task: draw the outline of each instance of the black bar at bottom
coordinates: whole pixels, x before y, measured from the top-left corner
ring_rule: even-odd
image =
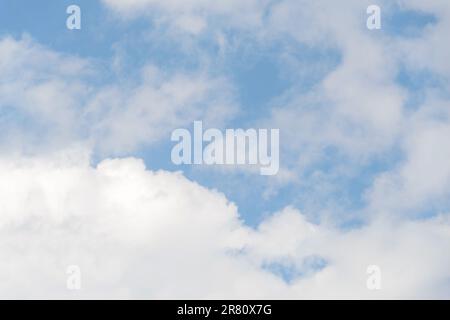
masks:
[[[59,319],[69,316],[82,318],[96,316],[103,317],[110,314],[117,318],[132,319],[136,318],[143,319],[300,319],[330,315],[334,317],[341,316],[360,319],[368,316],[382,318],[396,314],[403,316],[409,315],[429,317],[433,314],[447,314],[450,306],[449,300],[433,301],[421,301],[417,300],[407,301],[392,300],[386,301],[364,301],[360,300],[344,301],[331,300],[325,301],[313,300],[194,300],[114,300],[52,301],[48,300],[34,301],[27,300],[23,301],[14,301],[0,301],[0,309],[4,315],[9,307],[15,317],[29,312],[34,316],[43,315],[47,317],[55,316]]]

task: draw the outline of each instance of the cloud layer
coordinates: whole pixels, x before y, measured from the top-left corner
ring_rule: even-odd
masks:
[[[74,150],[45,158],[13,159],[0,161],[1,218],[0,222],[2,259],[0,263],[1,286],[0,296],[6,298],[301,298],[411,298],[448,297],[447,285],[450,275],[450,261],[447,252],[450,242],[448,217],[442,216],[428,221],[397,224],[381,220],[361,229],[346,232],[323,225],[312,224],[297,210],[288,208],[269,217],[256,229],[247,227],[239,218],[237,208],[218,192],[206,189],[176,173],[147,171],[142,161],[134,158],[105,160],[95,167],[91,167],[84,152]],[[82,291],[68,291],[66,287],[66,268],[71,265],[78,265],[82,272]],[[367,266],[378,264],[382,271],[382,291],[371,291],[366,288]],[[293,271],[288,278],[283,277],[283,270]],[[321,268],[317,268],[313,261],[321,261]]]

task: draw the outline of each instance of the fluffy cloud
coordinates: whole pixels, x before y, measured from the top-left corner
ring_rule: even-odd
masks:
[[[103,154],[123,154],[134,150],[141,145],[152,143],[163,137],[169,137],[170,130],[182,126],[187,126],[195,120],[201,118],[212,126],[221,124],[237,111],[233,96],[233,89],[226,79],[209,76],[205,71],[169,73],[149,64],[141,70],[139,78],[135,81],[125,80],[99,85],[95,84],[103,75],[93,61],[55,52],[36,43],[28,35],[19,40],[7,37],[0,40],[0,107],[2,111],[0,122],[3,132],[0,142],[2,147],[15,151],[19,149],[36,152],[61,147],[68,143],[84,143],[98,150]]]
[[[237,112],[237,106],[233,99],[232,86],[224,79],[212,78],[203,73],[195,74],[183,74],[168,75],[153,66],[146,66],[142,72],[142,79],[139,84],[128,89],[115,85],[99,90],[89,102],[85,111],[88,119],[91,131],[91,137],[97,144],[98,148],[105,152],[112,151],[116,153],[129,152],[135,150],[138,146],[152,143],[161,139],[170,137],[170,132],[175,128],[190,126],[196,119],[202,119],[211,126],[220,126]]]
[[[47,49],[36,43],[29,36],[25,36],[20,40],[16,40],[10,37],[0,39],[0,108],[1,112],[0,121],[3,133],[1,140],[2,146],[9,146],[17,150],[22,145],[32,145],[44,141],[39,145],[44,146],[48,143],[57,143],[61,140],[73,139],[77,124],[80,120],[79,108],[89,91],[89,87],[82,80],[88,77],[91,69],[88,62],[79,58],[62,55]],[[46,128],[45,132],[42,128]]]
[[[434,210],[442,210],[442,207],[448,206],[448,197],[450,193],[450,164],[448,160],[450,156],[450,124],[446,121],[447,117],[439,119],[420,120],[411,125],[412,129],[407,135],[404,148],[407,156],[404,162],[395,169],[379,176],[376,180],[372,189],[368,194],[370,205],[370,209],[376,212],[386,212],[409,213],[415,215],[424,213],[428,215]]]
[[[240,220],[237,208],[218,192],[206,189],[188,180],[179,173],[147,171],[141,160],[130,158],[105,160],[92,168],[85,152],[73,151],[60,153],[44,158],[3,158],[0,162],[0,249],[2,256],[0,263],[1,297],[10,298],[230,298],[307,298],[315,297],[384,298],[450,297],[446,284],[450,276],[450,260],[446,253],[450,240],[448,216],[424,222],[411,222],[399,225],[386,221],[378,221],[362,229],[346,232],[308,222],[297,210],[288,208],[268,218],[256,229],[249,228]],[[82,270],[82,290],[70,292],[66,287],[66,267],[77,264]],[[377,292],[366,289],[367,265],[379,265],[382,271],[382,289]],[[290,269],[290,277],[284,279],[277,270]]]

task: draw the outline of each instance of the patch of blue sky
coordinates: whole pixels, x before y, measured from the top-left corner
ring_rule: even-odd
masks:
[[[351,159],[334,147],[326,147],[323,152],[323,157],[304,172],[299,186],[296,186],[297,192],[295,197],[291,199],[291,204],[298,208],[307,215],[314,222],[319,222],[321,218],[320,212],[326,215],[327,210],[331,212],[334,218],[339,218],[333,220],[342,228],[350,228],[364,224],[367,217],[364,211],[367,205],[366,193],[370,188],[378,175],[387,171],[403,161],[403,153],[395,147],[384,152],[364,160],[359,161]]]
[[[198,183],[203,186],[223,193],[231,201],[237,204],[242,219],[250,226],[256,226],[266,217],[290,204],[292,200],[296,197],[298,190],[290,185],[287,185],[277,190],[276,194],[270,197],[265,196],[267,189],[270,185],[273,178],[261,176],[257,174],[250,174],[231,168],[226,169],[222,168],[205,166],[191,165],[174,165],[170,158],[171,150],[175,142],[172,143],[160,142],[142,149],[133,155],[144,159],[148,168],[155,170],[182,171],[187,178]]]
[[[395,5],[391,10],[387,10],[385,15],[383,15],[383,32],[387,33],[388,35],[406,38],[412,38],[420,36],[428,26],[436,24],[438,18],[431,14],[426,12],[410,10],[405,10]]]
[[[225,169],[187,165],[175,166],[170,160],[171,144],[162,142],[141,150],[134,155],[144,158],[149,168],[176,171],[180,170],[190,179],[204,186],[224,193],[229,199],[237,204],[242,218],[248,225],[255,226],[269,215],[289,205],[293,205],[307,215],[314,222],[319,222],[321,212],[332,208],[334,215],[342,228],[350,228],[364,224],[365,217],[363,210],[367,204],[365,194],[372,184],[376,176],[388,170],[402,161],[402,152],[394,148],[365,162],[355,163],[350,171],[342,171],[343,167],[351,161],[334,148],[330,147],[324,151],[324,158],[306,171],[298,183],[292,183],[276,188],[273,194],[267,193],[273,183],[273,177],[265,177],[241,172],[231,168]]]
[[[408,110],[416,110],[425,102],[428,92],[431,90],[442,95],[446,99],[450,99],[450,92],[448,80],[441,76],[437,75],[437,74],[425,69],[419,70],[410,70],[405,65],[401,65],[396,79],[397,83],[403,87],[408,92],[407,99],[405,106]]]
[[[241,217],[249,226],[256,226],[265,218],[289,205],[295,197],[298,190],[291,185],[287,185],[276,190],[276,192],[270,196],[266,195],[271,183],[270,177],[265,177],[255,174],[251,175],[241,172],[227,173],[198,168],[201,170],[186,172],[186,176],[196,181],[205,186],[216,189],[223,193],[232,201],[238,205]]]
[[[312,255],[304,258],[300,265],[297,265],[293,263],[274,262],[268,263],[263,266],[264,269],[283,279],[283,281],[289,284],[298,278],[302,278],[310,276],[315,273],[325,268],[328,264],[326,260],[320,256]]]
[[[114,33],[114,23],[108,20],[105,12],[101,5],[98,1],[80,0],[75,2],[67,0],[55,1],[4,0],[0,2],[0,36],[10,35],[16,38],[20,38],[25,33],[29,34],[38,42],[48,47],[57,51],[86,57],[101,58],[106,58],[110,56],[111,52],[111,40],[118,36]],[[66,20],[68,16],[66,12],[67,7],[72,4],[76,4],[82,7],[82,32],[72,32],[66,28]]]
[[[319,83],[327,73],[333,70],[340,62],[340,56],[338,52],[329,49],[315,48],[309,48],[303,45],[288,45],[284,43],[260,44],[253,42],[250,50],[248,43],[244,46],[235,48],[229,56],[218,64],[216,70],[220,69],[222,73],[231,80],[237,91],[237,99],[241,109],[239,115],[230,122],[227,127],[248,129],[254,127],[259,120],[269,117],[274,101],[295,85],[297,93],[305,93]],[[270,178],[255,176],[237,172],[230,173],[226,171],[198,168],[194,166],[174,166],[170,160],[170,150],[173,145],[167,137],[168,142],[142,148],[138,153],[146,162],[149,167],[157,169],[174,170],[183,170],[187,177],[207,187],[216,189],[226,194],[227,198],[237,203],[244,220],[251,225],[256,225],[267,215],[281,209],[292,202],[303,190],[286,186],[277,191],[273,197],[265,197],[267,187],[271,184]],[[286,65],[286,52],[289,53],[290,63],[296,63],[295,69],[290,65]],[[216,47],[205,45],[205,50],[211,50],[210,54],[215,54]]]
[[[313,48],[299,44],[292,45],[282,41],[265,46],[256,46],[253,54],[244,54],[238,51],[230,58],[226,67],[234,83],[238,89],[239,101],[243,109],[240,119],[245,123],[250,123],[256,119],[267,117],[275,99],[281,96],[292,87],[296,87],[296,94],[305,93],[316,85],[331,71],[340,63],[340,53],[329,49]]]

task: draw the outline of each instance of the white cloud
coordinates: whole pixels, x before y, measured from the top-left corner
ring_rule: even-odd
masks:
[[[78,109],[84,101],[84,97],[88,94],[89,88],[82,80],[89,76],[91,68],[89,62],[78,58],[56,53],[34,42],[30,37],[25,35],[20,41],[7,37],[0,40],[0,109],[3,115],[0,119],[3,133],[1,141],[3,146],[8,144],[17,150],[24,144],[32,145],[40,141],[56,143],[60,140],[74,139],[75,124],[80,121],[80,115]],[[41,130],[43,126],[48,130]],[[45,143],[40,145],[45,147]]]
[[[147,171],[140,160],[131,158],[106,160],[92,168],[84,152],[72,151],[41,158],[3,158],[0,162],[0,249],[2,256],[0,263],[0,296],[4,298],[306,298],[316,297],[381,298],[449,297],[448,287],[444,285],[449,278],[450,262],[447,250],[450,240],[448,215],[431,221],[396,224],[380,221],[359,230],[344,232],[322,225],[311,224],[296,210],[288,208],[267,219],[256,229],[250,229],[241,222],[236,208],[220,193],[206,189],[188,180],[179,173]],[[309,257],[319,257],[328,263],[322,270],[315,272],[313,265],[308,272],[287,282],[266,268],[271,264],[284,265],[303,272]],[[377,292],[366,290],[366,267],[372,264],[378,264],[382,270],[383,289]],[[79,265],[82,271],[82,290],[75,292],[66,290],[66,268],[70,265]]]
[[[237,107],[233,97],[233,88],[225,78],[209,76],[207,72],[165,72],[150,64],[143,68],[140,78],[133,82],[125,80],[102,85],[94,85],[95,80],[102,76],[99,68],[91,61],[57,53],[38,44],[27,36],[19,40],[7,37],[0,40],[0,108],[4,110],[0,123],[3,130],[3,137],[0,141],[1,147],[16,151],[21,148],[28,151],[41,152],[53,147],[59,148],[69,143],[86,143],[105,154],[115,153],[122,154],[132,151],[144,144],[150,144],[164,137],[169,137],[170,131],[181,126],[189,126],[194,120],[201,119],[213,126],[220,125],[236,112]]]
[[[361,168],[372,160],[399,156],[396,152],[401,152],[402,162],[377,178],[368,196],[370,211],[385,211],[389,214],[400,215],[406,210],[416,213],[433,200],[442,202],[448,194],[448,139],[447,128],[449,124],[448,110],[448,45],[445,40],[450,20],[450,7],[448,1],[437,0],[425,3],[420,1],[399,1],[401,10],[417,10],[436,16],[436,23],[428,25],[418,36],[407,38],[390,34],[392,27],[386,18],[396,10],[394,3],[386,1],[381,3],[382,11],[382,30],[373,32],[367,30],[365,24],[365,9],[369,3],[365,1],[351,1],[330,3],[325,1],[306,2],[298,1],[281,1],[272,7],[268,27],[272,35],[289,34],[300,43],[311,46],[330,47],[341,55],[341,63],[305,95],[294,87],[277,102],[265,123],[282,129],[283,143],[285,151],[282,155],[283,163],[292,174],[303,178],[302,174],[322,161],[329,147],[346,161],[342,165],[337,158],[334,164],[333,173],[343,176]],[[397,81],[400,67],[406,68],[406,73],[418,81],[423,81],[420,90],[424,92],[424,100],[412,108],[408,104],[416,92],[410,92]],[[428,87],[427,79],[421,79],[424,71],[429,72],[426,76],[445,81],[435,81]]]
[[[421,119],[412,124],[404,143],[405,159],[398,167],[380,176],[375,180],[373,189],[368,194],[371,210],[377,213],[390,212],[394,211],[415,214],[429,211],[433,204],[438,205],[447,199],[450,194],[450,140],[450,124],[444,118],[439,120],[426,120]]]
[[[442,0],[436,0],[424,2],[415,0],[411,1],[406,1],[399,1],[403,8],[413,10],[434,16],[437,22],[427,25],[424,29],[420,37],[416,37],[409,39],[403,39],[399,41],[398,48],[402,60],[407,66],[413,70],[428,70],[449,80],[450,70],[450,63],[448,57],[450,53],[450,46],[448,42],[444,40],[450,27],[450,5],[448,1]]]
[[[367,6],[365,1],[348,1],[344,4],[337,2],[316,1],[312,3],[307,1],[281,1],[273,10],[271,17],[271,33],[282,32],[290,34],[300,43],[305,43],[311,46],[329,47],[335,50],[341,57],[341,63],[307,94],[299,94],[292,90],[286,98],[283,105],[273,109],[273,118],[282,128],[285,121],[287,126],[296,126],[301,133],[297,139],[292,139],[292,143],[316,153],[326,146],[335,146],[351,158],[372,155],[389,148],[395,142],[403,121],[403,106],[405,99],[405,94],[395,82],[397,67],[394,57],[390,53],[390,48],[382,34],[375,35],[366,29],[364,18]]]
[[[171,75],[166,75],[154,66],[147,66],[143,73],[143,78],[139,84],[128,89],[116,85],[99,90],[87,106],[86,113],[91,122],[92,136],[101,150],[111,151],[119,153],[130,152],[140,145],[149,144],[164,138],[169,139],[171,130],[175,128],[191,126],[194,120],[201,119],[213,126],[220,126],[238,110],[233,98],[233,91],[230,85],[225,79],[213,78],[201,73],[196,74],[182,73]]]

